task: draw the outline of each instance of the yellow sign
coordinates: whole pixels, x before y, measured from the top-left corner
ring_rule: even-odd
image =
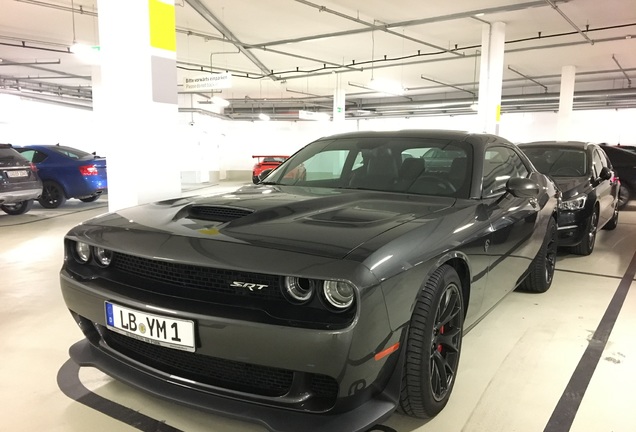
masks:
[[[176,35],[175,12],[174,4],[169,4],[159,0],[149,0],[150,47],[176,52]]]

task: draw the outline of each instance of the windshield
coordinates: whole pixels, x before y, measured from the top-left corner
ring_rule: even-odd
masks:
[[[574,177],[583,176],[588,174],[588,168],[587,155],[585,151],[581,149],[561,147],[557,147],[553,145],[548,146],[534,147],[523,146],[521,150],[526,154],[538,171],[546,175],[557,177]]]
[[[316,187],[355,189],[468,198],[470,185],[470,174],[472,170],[472,148],[468,143],[438,139],[393,137],[345,137],[316,141],[303,148],[267,177],[262,183]]]

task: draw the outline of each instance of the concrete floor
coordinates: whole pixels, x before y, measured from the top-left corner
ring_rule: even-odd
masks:
[[[427,422],[395,414],[382,425],[369,430],[389,432],[566,432],[636,432],[636,292],[629,289],[634,283],[633,274],[625,276],[636,253],[636,201],[622,212],[617,230],[599,232],[594,253],[586,258],[560,252],[554,282],[547,294],[533,295],[513,292],[464,338],[458,377],[450,402],[440,415]],[[83,337],[63,304],[59,288],[58,274],[63,258],[62,237],[73,225],[108,210],[104,200],[86,204],[73,199],[60,210],[44,210],[36,204],[30,213],[20,216],[0,215],[0,357],[0,431],[159,431],[264,432],[260,426],[216,416],[168,403],[131,388],[91,368],[74,369],[68,361],[67,348]],[[223,192],[236,186],[223,185],[205,189],[188,188],[183,195],[212,191]],[[75,382],[68,382],[74,372]]]

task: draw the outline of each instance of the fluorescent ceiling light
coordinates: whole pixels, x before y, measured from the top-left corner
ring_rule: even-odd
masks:
[[[402,95],[405,91],[401,84],[396,81],[380,78],[375,78],[370,81],[368,85],[369,88],[379,92],[391,94],[396,95]]]
[[[70,47],[70,51],[74,54],[78,56],[81,60],[87,63],[95,64],[99,62],[99,58],[100,46],[93,46],[81,43],[76,42]]]
[[[230,102],[218,96],[213,96],[211,99],[212,103],[221,107],[226,107],[230,105]]]
[[[258,117],[259,119],[265,121],[269,121],[271,117],[264,113],[259,113]]]

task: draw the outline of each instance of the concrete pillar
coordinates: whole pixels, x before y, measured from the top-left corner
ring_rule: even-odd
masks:
[[[559,141],[566,141],[570,139],[571,123],[571,116],[573,109],[573,102],[576,67],[574,66],[563,66],[562,69],[558,116],[557,121],[557,130],[556,139]]]
[[[484,24],[482,31],[482,49],[481,54],[478,103],[478,110],[479,124],[483,132],[497,134],[499,133],[500,112],[501,106],[502,85],[504,61],[505,37],[505,24],[501,22],[497,22],[490,24]]]
[[[345,102],[346,94],[344,89],[339,87],[334,90],[333,113],[333,123],[345,122]]]
[[[100,53],[101,63],[99,72],[96,77],[93,107],[99,129],[91,139],[103,140],[101,148],[106,149],[109,189],[109,211],[115,211],[122,208],[181,195],[180,167],[175,157],[178,152],[177,126],[178,122],[175,21],[174,1],[164,0],[98,0]]]

